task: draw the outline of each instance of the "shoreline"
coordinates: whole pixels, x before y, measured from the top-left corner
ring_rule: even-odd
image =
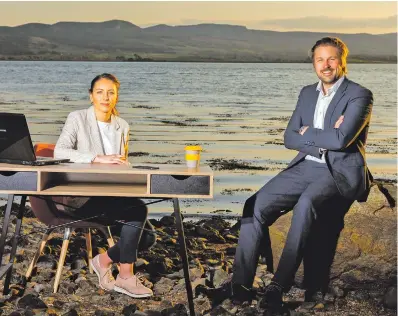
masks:
[[[40,56],[39,59],[26,58],[0,57],[0,62],[12,62],[16,61],[18,62],[22,61],[27,62],[98,62],[121,63],[217,63],[224,64],[222,63],[231,64],[311,64],[311,60],[271,60],[267,61],[257,60],[219,60],[208,58],[210,59],[161,59],[157,60],[153,59],[147,60],[128,60],[106,59],[76,59],[72,58],[66,59],[43,59],[42,60]],[[350,64],[375,64],[379,65],[388,64],[397,64],[398,60],[397,58],[394,60],[378,60],[374,61],[370,60],[357,60],[349,61]]]

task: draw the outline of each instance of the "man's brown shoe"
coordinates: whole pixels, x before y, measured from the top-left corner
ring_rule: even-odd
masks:
[[[97,274],[99,282],[99,286],[103,289],[108,291],[112,291],[114,289],[115,281],[115,280],[112,275],[111,267],[107,268],[103,268],[100,266],[99,259],[99,254],[92,259],[91,264],[93,271]]]
[[[114,289],[117,292],[122,293],[134,298],[143,298],[152,296],[153,294],[152,290],[144,286],[141,281],[139,277],[141,275],[137,274],[130,277],[131,278],[125,279],[121,278],[118,274],[115,284]]]

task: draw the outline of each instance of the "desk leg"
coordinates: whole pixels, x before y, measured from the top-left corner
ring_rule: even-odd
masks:
[[[2,231],[0,239],[0,265],[1,267],[2,263],[4,251],[6,239],[8,228],[10,216],[12,205],[14,199],[14,195],[8,195],[7,205],[5,210],[3,224]],[[0,278],[2,277],[1,275]]]
[[[182,220],[180,210],[178,198],[174,198],[173,201],[174,210],[174,214],[176,219],[176,224],[178,232],[179,241],[180,249],[180,255],[182,259],[184,275],[185,279],[187,296],[188,300],[190,315],[195,316],[192,286],[190,280],[189,269],[188,258],[186,248],[185,238],[184,233]]]
[[[17,249],[17,246],[19,239],[23,216],[23,215],[25,208],[26,199],[27,197],[25,195],[21,197],[21,201],[18,212],[17,216],[17,220],[14,234],[13,239],[12,247],[9,260],[9,263],[11,263],[11,266],[6,275],[6,280],[5,278],[3,293],[4,295],[8,294],[9,290],[10,280],[11,282],[12,270],[13,266],[12,266],[14,262]]]

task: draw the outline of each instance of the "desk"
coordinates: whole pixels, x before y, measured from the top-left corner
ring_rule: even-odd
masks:
[[[79,164],[69,163],[60,165],[40,166],[29,166],[6,164],[0,164],[0,194],[8,194],[8,198],[0,241],[0,278],[6,275],[4,286],[4,293],[8,292],[9,285],[23,216],[23,212],[27,196],[85,196],[89,197],[96,196],[132,197],[147,198],[168,198],[173,199],[173,204],[179,238],[180,249],[188,299],[190,314],[195,316],[192,289],[189,277],[189,267],[182,221],[178,198],[213,198],[213,173],[209,166],[202,166],[197,170],[188,169],[183,165],[152,165],[160,168],[153,170],[131,168],[135,166],[99,164]],[[5,244],[12,204],[15,195],[22,196],[21,203],[19,208],[9,261],[6,265],[2,265]]]

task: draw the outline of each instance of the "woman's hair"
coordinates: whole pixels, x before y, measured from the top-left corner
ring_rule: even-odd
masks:
[[[118,97],[119,86],[120,88],[120,83],[118,79],[114,75],[107,73],[102,73],[104,74],[97,75],[91,82],[91,84],[89,90],[90,93],[93,93],[93,88],[94,90],[95,83],[101,79],[107,79],[111,81],[115,84],[117,90],[116,92]],[[115,106],[112,110],[112,114],[118,116],[119,114]]]
[[[339,52],[339,54],[342,64],[342,69],[344,74],[348,73],[347,72],[347,57],[349,53],[348,47],[346,45],[342,40],[336,37],[324,37],[316,42],[314,46],[311,48],[310,53],[310,57],[313,62],[314,53],[317,47],[322,46],[332,46],[337,48]]]

